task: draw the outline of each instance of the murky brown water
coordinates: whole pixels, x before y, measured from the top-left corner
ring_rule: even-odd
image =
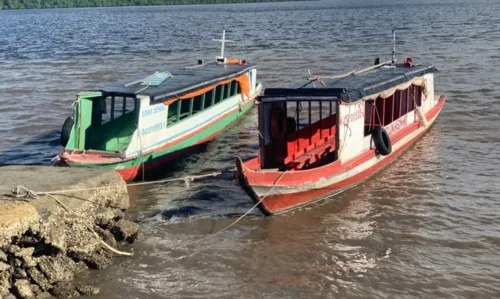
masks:
[[[197,240],[226,226],[252,206],[244,192],[234,185],[231,170],[236,154],[248,158],[257,153],[256,110],[201,151],[173,165],[166,177],[175,177],[215,170],[225,171],[221,177],[192,183],[188,190],[181,183],[130,189],[136,204],[130,216],[141,220],[145,240],[133,246],[136,255],[103,271],[93,272],[82,279],[94,281],[103,289],[100,298],[235,298],[483,298],[500,297],[500,92],[497,86],[500,81],[500,3],[496,1],[417,0],[413,1],[344,1],[238,5],[44,10],[30,11],[0,11],[0,163],[47,163],[60,150],[57,131],[70,111],[74,95],[84,87],[142,72],[151,72],[173,64],[195,62],[199,57],[210,58],[218,54],[218,44],[211,42],[225,27],[235,43],[227,46],[228,54],[245,57],[260,65],[260,79],[267,87],[293,83],[305,78],[308,69],[316,73],[343,72],[371,65],[377,56],[390,57],[392,26],[407,28],[399,36],[398,51],[413,57],[414,62],[430,60],[441,70],[436,79],[436,92],[447,94],[449,101],[431,131],[396,162],[368,182],[321,204],[278,217],[265,218],[256,212],[222,235],[189,248],[171,249],[178,245]]]

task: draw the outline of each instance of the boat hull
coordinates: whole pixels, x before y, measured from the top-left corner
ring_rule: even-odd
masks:
[[[240,108],[237,107],[226,113],[218,117],[204,126],[192,131],[175,141],[167,143],[154,150],[143,155],[127,159],[121,158],[117,155],[113,156],[108,153],[90,152],[83,153],[66,151],[59,155],[63,163],[71,167],[99,168],[104,169],[115,170],[127,181],[142,177],[142,173],[150,173],[180,157],[192,151],[199,146],[213,139],[227,127],[241,117],[251,109],[257,95],[255,95]]]
[[[340,193],[361,183],[391,163],[402,153],[418,140],[424,133],[428,131],[442,109],[446,101],[446,97],[442,96],[435,107],[434,107],[425,114],[429,124],[425,127],[416,121],[392,136],[393,150],[391,154],[384,156],[377,154],[374,148],[344,163],[337,161],[324,166],[307,170],[285,172],[256,170],[258,163],[256,159],[243,163],[238,157],[237,162],[237,170],[238,182],[243,188],[258,205],[259,209],[266,215],[274,215],[289,211]]]

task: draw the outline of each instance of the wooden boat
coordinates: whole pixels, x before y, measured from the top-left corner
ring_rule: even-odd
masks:
[[[125,180],[131,180],[160,165],[170,161],[184,152],[211,139],[249,110],[262,89],[256,78],[257,72],[256,67],[241,59],[225,58],[224,53],[225,33],[223,33],[221,55],[214,62],[204,63],[189,67],[173,68],[152,74],[140,76],[114,83],[89,89],[78,94],[75,104],[73,116],[65,120],[60,140],[66,149],[58,155],[61,161],[70,166],[112,169],[118,171]]]
[[[437,70],[430,64],[412,65],[411,58],[400,64],[395,64],[394,59],[388,63],[378,63],[374,66],[359,72],[352,72],[343,76],[313,77],[304,85],[297,89],[275,88],[265,90],[263,96],[258,98],[259,156],[244,163],[238,156],[236,161],[238,181],[265,215],[279,214],[303,206],[344,191],[362,182],[393,161],[425,133],[434,122],[445,104],[446,96],[435,97],[434,92],[434,74]]]

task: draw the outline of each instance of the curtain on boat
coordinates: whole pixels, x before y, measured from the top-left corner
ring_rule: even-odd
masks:
[[[221,81],[217,82],[217,84],[200,89],[197,90],[177,98],[168,100],[164,102],[165,105],[169,105],[179,100],[190,99],[203,94],[210,91],[218,86],[226,84],[230,82],[235,81],[239,83],[241,89],[241,93],[242,99],[245,94],[250,99],[250,89],[249,78],[246,73],[238,77],[228,80]]]
[[[408,89],[411,85],[420,86],[424,87],[423,88],[424,93],[425,97],[427,94],[427,90],[425,87],[425,79],[422,77],[417,77],[413,79],[402,84],[396,86],[390,89],[382,91],[382,92],[363,97],[361,100],[373,100],[379,98],[379,97],[384,99],[387,98],[391,97],[396,91],[404,90]]]

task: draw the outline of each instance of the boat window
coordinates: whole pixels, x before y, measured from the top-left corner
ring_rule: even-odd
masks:
[[[408,105],[407,110],[409,112],[414,110],[415,108],[415,92],[417,88],[416,86],[412,86],[410,87],[409,100],[407,104]]]
[[[384,99],[383,98],[384,106],[383,111],[382,111],[384,116],[383,123],[383,125],[386,125],[392,122],[393,120],[393,113],[392,113],[394,105],[394,95],[388,98]]]
[[[168,125],[172,125],[180,121],[211,107],[230,97],[235,95],[241,92],[241,88],[238,82],[233,81],[226,84],[220,85],[213,89],[203,94],[190,99],[180,100],[170,104],[168,109]]]
[[[403,94],[404,91],[396,91],[394,94],[394,107],[392,111],[393,116],[392,117],[393,120],[397,120],[401,115],[401,108],[403,100],[404,99],[406,99]]]
[[[224,85],[219,85],[221,86],[217,86],[215,90],[215,100],[214,104],[215,104],[219,103],[222,99],[223,97]]]
[[[201,94],[203,95],[196,96],[193,101],[193,105],[192,114],[195,114],[199,112],[204,110],[204,102],[206,95],[207,94]]]
[[[214,89],[212,89],[212,90],[206,93],[206,96],[204,108],[206,109],[214,105],[215,103],[216,94],[216,90]]]
[[[378,98],[375,100],[369,100],[365,102],[365,136],[369,135],[375,126],[385,126],[389,124],[415,109],[415,104],[420,107],[422,98],[422,87],[412,85],[407,90],[398,90],[391,96],[387,98]]]
[[[233,96],[239,93],[239,89],[240,89],[239,85],[241,85],[237,82],[233,82],[232,88],[231,91],[231,96]]]
[[[415,102],[417,106],[421,106],[422,104],[422,91],[423,93],[422,87],[418,86],[415,86],[415,93],[414,91],[415,97]]]
[[[136,107],[136,100],[132,97],[121,97],[110,96],[98,98],[94,100],[93,109],[93,121],[92,123],[96,125],[101,124],[101,125],[110,122],[123,116],[131,112],[135,111]]]
[[[225,99],[227,99],[233,94],[231,94],[233,82],[230,82],[225,85],[225,91],[226,91],[225,95]]]
[[[365,101],[365,131],[364,136],[370,135],[375,126],[379,125],[379,123],[376,106],[375,105],[375,100],[369,100]]]
[[[167,125],[169,125],[174,124],[178,122],[178,110],[179,102],[181,101],[177,101],[172,103],[168,106],[168,116]]]
[[[180,120],[184,119],[190,116],[190,110],[192,99],[185,99],[187,100],[182,100],[178,101],[181,105],[179,119]]]

